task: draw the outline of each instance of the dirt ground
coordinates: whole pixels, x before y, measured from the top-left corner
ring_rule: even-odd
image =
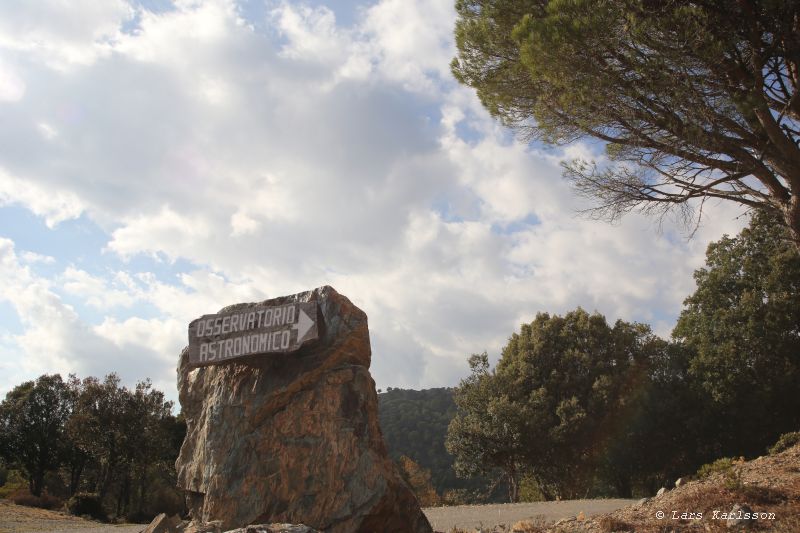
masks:
[[[492,528],[503,525],[509,526],[520,520],[532,518],[543,519],[550,523],[559,519],[577,515],[582,511],[587,517],[600,513],[606,513],[630,504],[632,500],[616,499],[614,500],[583,500],[493,505],[480,505],[427,508],[424,511],[435,531],[449,532],[455,527],[462,529]],[[4,500],[0,500],[0,533],[138,533],[145,525],[110,525],[86,520],[57,512],[18,506]]]
[[[142,525],[112,525],[87,520],[59,512],[16,505],[7,500],[0,499],[0,533],[134,533],[138,533],[146,526]]]

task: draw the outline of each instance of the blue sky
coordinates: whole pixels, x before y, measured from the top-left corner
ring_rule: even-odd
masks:
[[[693,289],[692,271],[701,265],[708,242],[742,227],[741,210],[725,205],[706,206],[703,225],[693,239],[669,219],[662,223],[633,214],[614,226],[575,215],[585,205],[561,179],[559,162],[576,157],[603,159],[596,142],[552,149],[522,144],[483,111],[473,91],[455,83],[447,67],[454,53],[452,0],[409,0],[280,2],[259,0],[21,1],[0,4],[0,313],[0,395],[25,379],[54,372],[101,376],[116,371],[127,385],[148,378],[175,400],[175,367],[189,321],[228,304],[290,294],[329,283],[368,313],[373,351],[372,373],[379,388],[453,386],[467,373],[467,356],[487,350],[494,360],[510,335],[538,312],[564,313],[579,306],[616,318],[649,322],[659,333],[667,336],[685,298]]]

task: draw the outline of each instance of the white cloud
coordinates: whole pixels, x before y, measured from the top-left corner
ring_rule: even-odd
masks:
[[[452,36],[455,19],[455,11],[451,0],[383,0],[368,9],[363,28],[376,52],[380,72],[390,79],[397,80],[410,90],[436,91],[436,81],[447,81],[449,74],[449,64],[455,52]]]
[[[466,372],[465,357],[487,349],[495,356],[510,334],[538,311],[565,312],[580,306],[605,313],[609,319],[657,320],[663,334],[693,285],[690,272],[702,263],[706,242],[741,225],[730,206],[710,206],[708,222],[688,244],[670,221],[660,234],[651,220],[631,215],[615,226],[576,217],[580,202],[560,177],[559,160],[593,153],[586,144],[546,154],[517,142],[484,111],[472,90],[457,86],[449,76],[454,15],[451,1],[380,1],[361,10],[352,25],[341,27],[331,9],[282,2],[267,18],[268,32],[245,20],[231,1],[181,2],[162,14],[140,10],[136,31],[119,33],[127,9],[90,11],[73,34],[47,28],[40,47],[24,47],[25,31],[5,31],[0,50],[25,91],[1,107],[0,204],[21,203],[50,224],[84,215],[108,233],[105,258],[132,260],[138,255],[189,261],[193,269],[172,280],[134,269],[71,266],[52,280],[34,276],[11,250],[4,289],[24,288],[12,300],[25,330],[13,338],[28,350],[47,350],[31,364],[97,374],[123,360],[127,372],[146,372],[170,385],[187,321],[231,303],[257,300],[331,284],[369,314],[373,349],[373,371],[379,386],[451,386]],[[92,325],[58,296],[105,314]],[[79,51],[56,54],[63,41]],[[141,315],[144,306],[157,317]]]
[[[30,264],[40,263],[43,264],[51,264],[55,263],[55,258],[51,256],[29,251],[24,251],[19,255],[23,262]]]
[[[7,172],[0,165],[0,206],[16,204],[21,204],[37,215],[43,217],[48,227],[53,227],[62,221],[78,218],[83,211],[84,207],[83,203],[78,196],[65,188],[55,189],[44,186],[32,180],[24,180],[13,176]]]
[[[26,88],[25,82],[13,68],[0,57],[0,102],[14,102],[20,100],[24,96]]]
[[[113,43],[118,38],[121,23],[131,18],[134,12],[128,4],[121,0],[105,0],[98,2],[91,0],[74,0],[67,2],[56,0],[26,0],[19,2],[3,2],[0,6],[0,48],[24,53],[28,56],[41,60],[51,67],[63,69],[73,65],[86,65],[92,63],[98,56],[109,53]]]
[[[201,242],[211,236],[211,227],[207,220],[197,215],[193,216],[181,215],[166,205],[153,215],[142,215],[123,221],[124,226],[114,231],[108,246],[110,250],[124,257],[139,253],[149,253],[155,255],[158,251],[163,251],[173,258],[189,255],[185,251],[192,248],[197,242]]]
[[[63,272],[61,280],[61,286],[65,292],[74,296],[78,296],[88,305],[101,310],[107,310],[117,307],[131,307],[141,296],[141,291],[134,285],[126,274],[120,273],[117,279],[110,282],[106,279],[94,276],[83,270],[70,266]]]

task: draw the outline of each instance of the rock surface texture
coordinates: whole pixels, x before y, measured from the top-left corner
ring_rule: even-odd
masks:
[[[371,355],[366,314],[328,286],[302,293],[255,304],[237,304],[222,311],[238,311],[257,305],[282,305],[294,302],[316,301],[319,339],[290,354],[256,355],[214,366],[189,369],[186,349],[182,352],[178,370],[179,399],[187,422],[187,434],[176,464],[179,486],[187,491],[192,518],[205,522],[221,519],[223,530],[254,524],[283,522],[306,525],[328,533],[364,533],[381,532],[428,533],[432,530],[412,493],[402,481],[387,453],[378,423],[376,390],[368,369]]]

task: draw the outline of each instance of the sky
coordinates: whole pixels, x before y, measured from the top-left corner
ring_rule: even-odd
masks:
[[[128,386],[146,378],[176,401],[176,364],[191,320],[232,303],[258,301],[330,284],[369,315],[373,375],[377,387],[425,388],[457,385],[468,373],[468,355],[487,351],[494,362],[510,335],[541,312],[564,314],[579,306],[617,320],[648,322],[659,335],[668,336],[685,299],[694,289],[692,272],[703,265],[707,243],[738,231],[746,221],[737,206],[706,203],[702,224],[693,236],[678,222],[630,214],[614,225],[578,214],[592,203],[575,195],[561,175],[560,162],[578,157],[603,161],[602,147],[584,140],[562,148],[523,143],[489,116],[471,89],[457,84],[448,68],[455,53],[453,0],[408,0],[283,2],[270,0],[16,0],[0,2],[0,397],[21,382],[48,372],[100,377],[115,371]]]

